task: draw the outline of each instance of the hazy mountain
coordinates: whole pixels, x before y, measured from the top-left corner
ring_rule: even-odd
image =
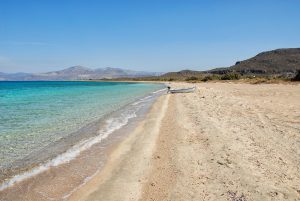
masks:
[[[23,78],[31,75],[31,74],[19,72],[20,73],[4,73],[0,72],[0,81],[11,80],[23,80]]]
[[[204,73],[201,71],[185,70],[181,70],[183,71],[173,72],[169,72],[165,74],[161,75],[161,77],[170,78],[175,78],[173,79],[181,78],[185,78],[194,76],[198,77],[196,76],[201,75]]]
[[[41,73],[30,74],[26,73],[13,73],[15,74],[0,73],[0,80],[24,80],[28,81],[33,80],[82,80],[110,78],[129,77],[138,77],[151,76],[160,75],[160,73],[151,72],[135,71],[117,68],[109,68],[111,67],[105,68],[91,69],[86,67],[80,66],[74,66],[63,70]]]

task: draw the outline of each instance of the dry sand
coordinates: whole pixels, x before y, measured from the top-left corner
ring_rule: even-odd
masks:
[[[73,195],[72,200],[101,200],[105,201],[116,200],[189,200],[225,200],[234,201],[267,200],[300,200],[300,85],[291,85],[269,84],[261,85],[218,83],[197,84],[197,92],[187,94],[171,94],[162,96],[154,105],[144,121],[112,152],[110,159],[103,171]],[[175,83],[172,87],[190,86],[190,84]]]

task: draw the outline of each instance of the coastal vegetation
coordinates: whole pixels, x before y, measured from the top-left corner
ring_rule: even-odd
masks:
[[[125,78],[105,79],[101,79],[101,81],[147,81],[151,82],[151,81],[174,82],[187,82],[191,83],[206,82],[225,82],[227,81],[253,83],[253,84],[264,83],[281,83],[295,81],[300,81],[300,71],[292,77],[287,76],[279,74],[250,74],[230,73],[222,74],[204,73],[200,72],[195,75],[195,71],[189,71],[192,73],[186,73],[185,69],[185,75],[181,74],[181,72],[174,73],[170,73],[160,76],[143,77],[129,78],[123,77]]]

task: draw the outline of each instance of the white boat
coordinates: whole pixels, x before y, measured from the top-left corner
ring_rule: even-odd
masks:
[[[188,88],[174,89],[170,89],[169,88],[168,93],[187,93],[194,92],[196,88],[195,85],[194,87]]]

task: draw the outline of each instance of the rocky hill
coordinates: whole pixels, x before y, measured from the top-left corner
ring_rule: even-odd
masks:
[[[260,53],[254,57],[243,61],[238,61],[235,65],[230,67],[229,70],[238,71],[236,72],[245,73],[268,74],[292,73],[296,73],[296,71],[300,69],[300,48],[291,48],[287,49],[279,49]]]
[[[185,70],[177,72],[170,72],[163,75],[161,77],[179,79],[177,78],[199,77],[204,75],[202,74],[218,74],[220,75],[228,73],[232,73],[236,72],[242,74],[254,74],[275,75],[273,74],[279,75],[283,75],[287,77],[292,77],[296,75],[297,70],[300,70],[300,48],[290,48],[286,49],[280,49],[269,51],[263,52],[249,59],[243,61],[239,61],[234,65],[230,67],[215,68],[211,70],[205,71],[197,71]]]

